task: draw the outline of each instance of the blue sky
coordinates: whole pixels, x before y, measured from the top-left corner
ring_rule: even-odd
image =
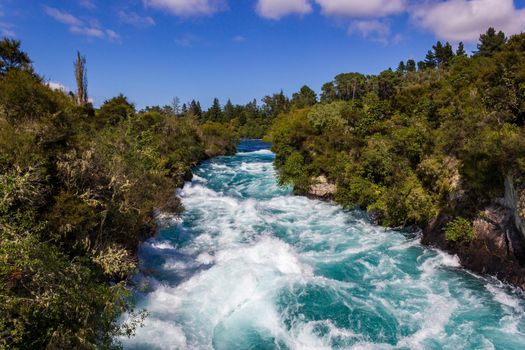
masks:
[[[22,40],[24,51],[29,53],[38,72],[53,84],[61,84],[70,89],[74,89],[73,62],[77,49],[87,57],[89,92],[96,105],[122,92],[139,107],[168,104],[175,95],[184,102],[194,98],[207,107],[216,96],[224,103],[230,97],[234,103],[244,103],[282,89],[290,95],[305,83],[318,92],[323,83],[329,81],[338,73],[354,71],[373,73],[396,66],[401,59],[421,59],[436,40],[464,41],[468,49],[474,49],[479,33],[489,26],[500,28],[509,34],[525,31],[525,0],[366,0],[113,0],[55,0],[41,1],[19,0],[0,0],[0,33]]]

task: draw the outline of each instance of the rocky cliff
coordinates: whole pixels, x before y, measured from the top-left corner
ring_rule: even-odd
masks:
[[[475,272],[492,275],[502,280],[525,290],[525,190],[516,185],[514,178],[509,175],[505,181],[505,197],[496,201],[479,212],[472,222],[474,238],[471,242],[455,242],[447,241],[445,237],[445,226],[453,217],[443,213],[425,227],[423,236],[422,243],[437,247],[453,254],[457,254],[463,266]]]

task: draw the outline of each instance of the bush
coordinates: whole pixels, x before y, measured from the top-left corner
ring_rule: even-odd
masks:
[[[459,243],[469,243],[475,238],[475,234],[472,225],[470,221],[466,219],[461,217],[457,217],[448,223],[445,228],[445,236],[446,240]]]

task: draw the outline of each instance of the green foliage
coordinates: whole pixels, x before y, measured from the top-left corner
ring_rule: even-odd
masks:
[[[128,279],[137,267],[137,250],[139,242],[155,233],[155,209],[178,215],[183,208],[174,191],[191,175],[191,167],[207,157],[235,152],[237,135],[232,126],[218,123],[201,124],[191,115],[179,118],[157,106],[138,113],[123,94],[107,101],[95,113],[89,105],[77,107],[73,98],[59,91],[54,91],[44,84],[43,80],[26,67],[24,56],[19,51],[20,64],[12,63],[12,53],[4,53],[5,40],[0,45],[0,60],[6,68],[0,76],[0,349],[104,349],[119,348],[114,338],[119,335],[131,335],[145,314],[133,311],[133,302],[127,286]],[[129,323],[122,324],[117,320],[124,311],[131,314]],[[17,51],[20,44],[10,42]]]
[[[298,92],[293,94],[292,97],[292,104],[297,108],[303,108],[315,105],[317,102],[317,95],[312,89],[305,85],[299,90],[301,91]]]
[[[445,228],[445,236],[446,240],[459,243],[466,243],[471,242],[475,238],[475,234],[472,225],[470,221],[466,219],[461,217],[457,217],[448,223]]]
[[[27,54],[21,50],[21,42],[17,40],[7,38],[3,38],[0,42],[0,75],[4,74],[8,71],[12,69],[23,70],[32,70],[31,63],[32,63]]]
[[[320,132],[321,132],[327,129],[330,130],[336,130],[345,127],[346,123],[342,116],[342,111],[346,104],[343,102],[340,101],[327,104],[319,104],[311,108],[308,114],[308,119],[311,125],[315,128]]]
[[[475,55],[484,56],[491,56],[502,49],[503,45],[506,43],[507,39],[505,35],[502,31],[496,32],[494,28],[490,27],[485,33],[480,35],[479,43],[477,46],[478,50]]]
[[[226,153],[232,153],[236,150],[236,145],[238,141],[237,134],[231,127],[217,122],[208,122],[202,125],[202,137],[206,147],[205,153],[208,157],[212,157]]]
[[[104,102],[96,114],[98,120],[100,125],[104,125],[108,124],[115,125],[121,121],[126,119],[130,116],[135,113],[135,107],[128,101],[126,97],[121,94],[120,95]]]
[[[481,37],[480,52],[472,57],[467,56],[461,44],[454,54],[450,43],[436,42],[417,72],[414,61],[400,64],[397,72],[388,69],[376,76],[366,76],[356,73],[340,74],[332,81],[323,85],[321,103],[302,109],[295,109],[276,118],[269,132],[268,138],[276,155],[275,164],[282,182],[294,185],[297,192],[308,193],[310,179],[322,175],[337,184],[336,201],[347,207],[360,207],[374,213],[381,223],[391,226],[414,224],[424,225],[441,212],[469,215],[502,195],[504,177],[509,173],[523,173],[525,164],[525,34],[515,35],[507,41],[502,34],[490,30]]]

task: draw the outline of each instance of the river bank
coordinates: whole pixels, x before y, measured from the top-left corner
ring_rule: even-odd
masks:
[[[487,276],[492,276],[515,287],[525,290],[525,268],[522,264],[525,260],[525,250],[524,235],[516,224],[520,219],[516,207],[515,200],[511,198],[504,198],[487,207],[473,222],[474,238],[472,242],[462,242],[458,243],[447,240],[445,236],[445,226],[452,218],[444,214],[441,215],[424,227],[419,228],[422,233],[421,244],[433,247],[458,257],[461,266],[473,272]],[[309,198],[332,202],[336,194],[336,185],[328,182],[324,175],[311,180],[313,184],[305,195]],[[373,212],[368,214],[372,222],[378,222]]]
[[[363,212],[345,210],[336,205],[291,194],[291,188],[277,185],[272,153],[260,145],[242,143],[236,156],[213,158],[194,169],[194,179],[177,192],[187,211],[140,247],[140,263],[143,274],[136,276],[138,285],[144,287],[137,291],[137,304],[150,314],[135,338],[124,341],[125,349],[229,349],[234,348],[329,349],[366,347],[423,348],[456,348],[473,349],[487,347],[518,349],[525,341],[525,303],[520,292],[492,280],[470,274],[459,268],[459,261],[450,255],[422,246],[417,235],[383,228],[370,223]]]

